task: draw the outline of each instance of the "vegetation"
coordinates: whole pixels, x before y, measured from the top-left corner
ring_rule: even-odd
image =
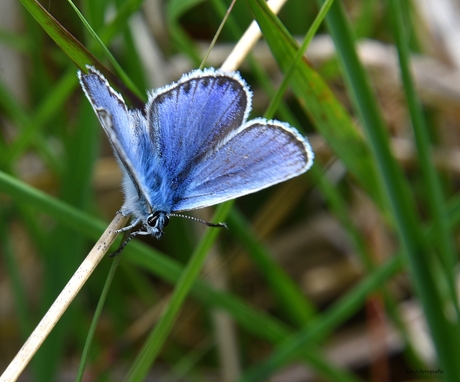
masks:
[[[84,380],[169,381],[289,381],[299,374],[303,380],[334,381],[433,379],[460,381],[460,312],[456,290],[460,212],[458,157],[458,64],[449,46],[437,43],[429,27],[435,23],[417,2],[381,1],[288,1],[277,17],[270,12],[264,0],[237,1],[204,66],[221,67],[253,18],[259,23],[263,37],[238,69],[254,90],[252,117],[261,116],[287,121],[309,137],[316,155],[314,167],[301,177],[211,209],[192,213],[202,219],[227,222],[228,230],[206,228],[190,220],[173,218],[160,242],[147,236],[132,241],[116,259],[105,257],[24,371],[35,381],[62,380],[65,372]],[[102,71],[132,107],[146,102],[145,90],[170,83],[200,65],[229,6],[230,0],[194,1],[82,1],[74,5],[21,0],[20,7],[0,29],[1,54],[0,97],[0,290],[1,298],[0,331],[1,364],[7,366],[122,205],[121,176],[103,132],[77,81],[76,70],[90,63]],[[450,36],[436,35],[444,42]]]

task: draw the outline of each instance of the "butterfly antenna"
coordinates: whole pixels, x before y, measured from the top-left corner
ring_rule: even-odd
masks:
[[[198,222],[210,227],[213,227],[224,228],[228,229],[228,226],[224,223],[223,222],[217,223],[212,223],[195,217],[181,214],[179,214],[172,213],[167,216],[171,216],[184,218]]]
[[[199,68],[199,69],[203,69],[209,55],[211,51],[215,45],[220,34],[227,20],[234,5],[236,1],[237,0],[233,0],[228,9],[218,29],[215,34],[211,43],[205,55]]]

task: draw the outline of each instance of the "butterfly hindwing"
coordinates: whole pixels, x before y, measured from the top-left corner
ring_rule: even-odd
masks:
[[[180,198],[175,201],[173,211],[189,210],[212,205],[257,191],[296,176],[306,171],[313,164],[313,153],[308,142],[295,130],[284,123],[258,118],[247,123],[241,130],[218,149],[214,151],[203,161],[197,164],[191,172],[188,178],[184,180]]]

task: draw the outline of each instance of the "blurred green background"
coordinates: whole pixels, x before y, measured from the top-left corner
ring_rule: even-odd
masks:
[[[264,36],[238,69],[254,91],[252,117],[265,116],[289,122],[309,138],[316,155],[314,167],[305,175],[219,207],[192,212],[198,218],[225,220],[230,230],[209,229],[186,219],[172,219],[161,242],[149,237],[133,240],[122,254],[88,354],[83,356],[85,341],[113,259],[106,256],[29,365],[20,381],[75,381],[82,358],[86,363],[84,381],[371,381],[460,380],[460,312],[457,295],[460,200],[457,194],[460,183],[460,125],[458,121],[460,96],[459,0],[417,1],[382,0],[312,1],[288,0],[277,17],[268,12],[264,0],[238,0],[205,65],[220,67],[253,19],[257,18]],[[229,6],[230,0],[192,1],[123,0],[80,1],[75,4],[109,51],[102,48],[68,1],[59,1],[1,0],[0,15],[0,371],[7,366],[123,203],[120,190],[121,174],[98,122],[77,81],[76,70],[89,63],[114,74],[110,81],[133,107],[146,99],[144,90],[166,85],[199,66]],[[303,57],[298,49],[303,41],[308,48]]]

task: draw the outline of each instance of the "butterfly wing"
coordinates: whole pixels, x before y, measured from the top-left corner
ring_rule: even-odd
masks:
[[[246,123],[241,130],[222,145],[213,151],[190,172],[181,191],[182,197],[178,198],[173,207],[173,211],[189,210],[212,205],[257,191],[301,174],[311,167],[314,155],[307,140],[287,124],[276,121],[259,118]]]
[[[146,106],[146,112],[149,128],[153,131],[149,133],[157,137],[157,148],[163,168],[169,179],[171,189],[173,190],[180,186],[189,175],[193,168],[221,141],[235,134],[245,122],[251,106],[251,94],[247,86],[237,73],[227,73],[212,69],[208,69],[204,71],[196,70],[182,77],[178,82],[160,89],[149,95],[149,101]]]
[[[128,111],[122,97],[112,89],[103,76],[93,68],[89,68],[89,75],[79,74],[81,84],[111,142],[116,155],[125,171],[125,193],[127,197],[124,208],[130,212],[145,219],[151,211],[175,212],[205,207],[257,191],[300,174],[312,165],[313,155],[310,145],[296,130],[281,122],[258,119],[245,123],[251,107],[251,93],[246,84],[237,73],[226,73],[215,70],[193,71],[174,84],[161,88],[150,95],[145,112],[147,119],[138,111]]]
[[[145,119],[140,112],[128,110],[122,97],[109,84],[102,74],[94,68],[88,66],[88,75],[78,71],[79,79],[82,87],[108,137],[116,156],[120,163],[125,176],[124,185],[126,198],[125,205],[131,206],[125,209],[128,214],[140,209],[139,201],[147,201],[147,191],[144,185],[143,173],[138,171],[138,167],[142,168],[146,162],[151,161],[155,154],[151,138],[147,136],[147,129]],[[147,159],[143,153],[148,153]],[[148,204],[144,207],[148,208]]]

